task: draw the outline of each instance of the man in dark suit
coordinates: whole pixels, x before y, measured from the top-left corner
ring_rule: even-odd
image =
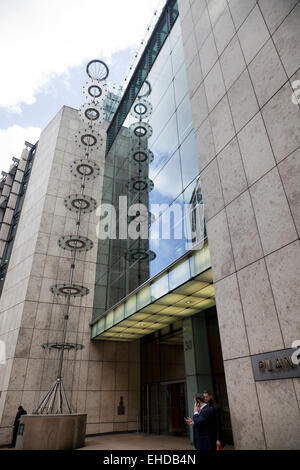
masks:
[[[223,444],[222,430],[221,415],[221,411],[219,405],[215,402],[213,400],[212,394],[207,390],[206,389],[203,393],[204,399],[207,404],[213,409],[214,413],[214,425],[215,423],[213,436],[217,448],[217,446],[221,447],[221,440]]]
[[[196,394],[194,404],[194,411],[193,420],[190,418],[185,419],[188,424],[193,426],[194,441],[194,445],[197,450],[215,450],[216,447],[213,436],[214,426],[214,412],[212,408],[206,403],[202,394]]]
[[[17,435],[19,427],[20,421],[21,416],[27,414],[26,410],[20,405],[18,408],[18,411],[16,415],[13,427],[13,436],[11,446],[12,448],[15,447],[16,443]]]

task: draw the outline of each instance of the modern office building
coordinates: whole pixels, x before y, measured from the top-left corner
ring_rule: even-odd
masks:
[[[20,159],[13,157],[11,165],[8,172],[2,171],[2,178],[0,182],[0,189],[1,193],[0,198],[0,247],[0,296],[1,294],[9,261],[15,235],[25,193],[30,173],[32,161],[34,157],[35,147],[26,141],[26,147],[23,151]]]
[[[65,387],[77,412],[87,412],[87,434],[134,431],[189,436],[183,417],[193,413],[193,394],[209,388],[220,406],[224,440],[239,449],[300,449],[300,367],[294,342],[300,339],[300,206],[300,108],[295,90],[299,79],[300,2],[296,0],[168,0],[111,121],[103,124],[98,130],[104,145],[92,155],[101,168],[101,175],[89,186],[89,195],[98,201],[100,208],[86,217],[82,234],[93,241],[94,248],[78,257],[75,281],[89,288],[89,296],[72,299],[68,332],[68,341],[83,344],[84,349],[67,353],[64,368]],[[42,348],[42,344],[58,341],[62,333],[64,302],[50,293],[51,285],[66,280],[72,256],[57,245],[58,236],[69,234],[75,217],[65,211],[64,200],[67,194],[78,191],[78,182],[69,167],[82,151],[73,140],[81,125],[76,109],[64,107],[43,132],[37,145],[0,300],[0,339],[6,344],[6,362],[0,366],[0,445],[10,442],[13,418],[20,403],[31,413],[55,379],[58,355]]]

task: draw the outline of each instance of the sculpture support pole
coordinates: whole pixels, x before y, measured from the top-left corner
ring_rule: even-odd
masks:
[[[70,295],[68,295],[67,300],[67,306],[65,315],[64,320],[64,327],[63,332],[62,345],[65,345],[66,343],[66,338],[67,326],[69,315],[70,299]],[[62,347],[60,351],[59,366],[58,371],[57,378],[61,379],[62,377],[62,370],[64,355],[64,347]]]

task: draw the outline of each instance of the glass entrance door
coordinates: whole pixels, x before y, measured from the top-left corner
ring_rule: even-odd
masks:
[[[148,384],[143,386],[142,393],[142,400],[143,406],[142,415],[142,432],[161,434],[167,434],[179,436],[187,436],[187,427],[184,420],[184,416],[186,416],[186,403],[185,382],[176,382],[172,383]]]
[[[185,414],[186,415],[185,385],[186,383],[172,383],[174,384],[161,385],[161,388],[164,388],[164,392],[167,397],[167,420],[166,425],[167,433],[169,434],[181,436],[187,434],[187,428],[184,419]]]
[[[184,418],[187,412],[187,407],[185,373],[182,328],[182,322],[180,321],[165,328],[156,333],[144,337],[141,344],[141,372],[142,392],[141,401],[142,405],[141,428],[142,432],[161,434],[182,435],[187,435],[187,428]]]

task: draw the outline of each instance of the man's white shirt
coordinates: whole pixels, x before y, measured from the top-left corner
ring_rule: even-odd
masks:
[[[198,412],[194,412],[194,415],[199,415],[199,414],[204,407],[208,405],[206,404],[205,404],[200,407],[200,411]]]

